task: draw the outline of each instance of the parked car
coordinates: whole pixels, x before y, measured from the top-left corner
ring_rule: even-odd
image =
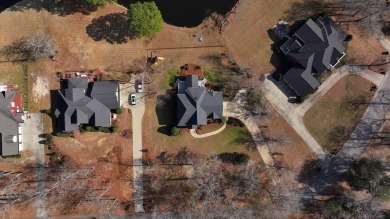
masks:
[[[130,101],[131,105],[136,105],[136,95],[135,94],[131,94],[130,97]]]
[[[140,84],[138,84],[137,87],[137,92],[142,93],[143,91],[143,87],[142,83]]]

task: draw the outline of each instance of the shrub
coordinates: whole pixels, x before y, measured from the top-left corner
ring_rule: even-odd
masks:
[[[93,130],[92,129],[92,127],[90,126],[85,126],[84,130],[89,131]]]
[[[97,130],[101,132],[108,133],[112,132],[111,131],[109,127],[98,127]]]
[[[227,123],[228,119],[227,117],[223,117],[222,119],[222,123],[225,124]]]
[[[50,156],[50,160],[54,160],[58,159],[59,155],[59,154],[55,152],[51,152],[53,153],[49,153],[45,155]]]
[[[117,109],[116,109],[115,113],[116,111],[116,114],[122,114],[123,113],[123,109],[121,108]]]
[[[21,154],[14,154],[16,155],[11,155],[3,156],[1,157],[5,159],[10,158],[21,158]]]
[[[304,96],[297,96],[296,99],[296,103],[299,104],[303,103],[310,95],[311,94]]]
[[[244,153],[232,152],[234,153],[229,152],[225,152],[218,155],[218,157],[222,162],[226,163],[230,163],[236,165],[245,165],[249,162],[250,158],[249,155],[248,155]]]
[[[56,135],[58,137],[71,137],[71,133],[63,132],[57,132]]]
[[[117,132],[119,129],[119,127],[115,126],[114,126],[110,128],[111,132]]]
[[[348,42],[352,40],[353,38],[353,36],[349,34],[348,34],[344,40],[344,42]]]
[[[170,131],[171,131],[171,135],[174,136],[176,136],[180,134],[180,129],[175,126],[173,126]]]

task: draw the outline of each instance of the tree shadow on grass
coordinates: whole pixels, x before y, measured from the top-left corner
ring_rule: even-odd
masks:
[[[321,171],[321,167],[320,162],[316,159],[307,159],[303,165],[300,172],[298,176],[298,182],[303,183],[307,183],[316,175]]]
[[[232,142],[236,144],[239,144],[245,146],[245,148],[251,151],[254,151],[257,147],[257,146],[250,132],[246,130],[242,129],[241,128],[238,132],[238,137],[233,140]]]
[[[105,40],[113,45],[115,43],[120,44],[125,43],[129,40],[135,39],[135,34],[129,30],[128,22],[128,18],[126,13],[112,13],[98,18],[94,18],[91,23],[86,28],[87,33],[93,40],[98,41]]]
[[[84,15],[89,15],[93,12],[97,10],[98,7],[90,4],[83,0],[63,0],[60,2],[56,3],[52,0],[31,0],[27,1],[23,1],[19,2],[8,9],[8,10],[13,11],[23,11],[31,9],[38,11],[45,10],[52,14],[61,16],[65,16],[77,13],[80,13]]]

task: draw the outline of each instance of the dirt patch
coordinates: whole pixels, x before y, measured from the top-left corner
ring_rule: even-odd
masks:
[[[48,78],[44,76],[37,76],[35,81],[33,84],[33,98],[34,102],[37,102],[42,98],[49,94],[48,93],[50,86]],[[34,73],[31,73],[32,76],[34,76]]]

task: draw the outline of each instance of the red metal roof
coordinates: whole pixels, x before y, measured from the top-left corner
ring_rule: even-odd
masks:
[[[9,107],[10,110],[15,117],[17,113],[17,112],[21,112],[23,111],[22,104],[22,94],[18,92],[19,93],[16,93]]]

